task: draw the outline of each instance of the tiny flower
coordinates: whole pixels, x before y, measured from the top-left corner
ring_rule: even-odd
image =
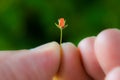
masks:
[[[57,21],[59,22],[59,26],[62,28],[64,28],[65,24],[65,22],[64,18],[61,18]]]
[[[59,28],[60,32],[60,48],[61,58],[62,60],[62,41],[63,29],[67,27],[69,25],[65,25],[65,19],[64,18],[60,18],[59,20],[58,18],[58,24],[55,23],[55,25]],[[53,78],[53,80],[58,80],[58,76],[56,74]],[[59,70],[59,69],[58,68],[58,70]]]
[[[66,24],[65,26],[65,22],[64,18],[60,18],[58,21],[58,24],[55,23],[55,25],[59,28],[64,28],[68,26]]]
[[[60,18],[58,21],[58,24],[55,23],[55,24],[60,30],[60,47],[62,43],[62,29],[63,29],[69,25],[65,25],[65,21],[64,18]]]

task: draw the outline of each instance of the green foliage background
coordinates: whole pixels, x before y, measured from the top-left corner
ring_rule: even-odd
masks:
[[[119,28],[120,24],[120,0],[0,0],[0,50],[17,49],[31,48],[40,45],[51,41],[55,41],[59,42],[59,29],[56,28],[58,27],[55,27],[54,23],[57,22],[58,18],[63,17],[66,19],[68,25],[69,25],[63,32],[63,41],[66,42],[71,42],[77,45],[80,40],[88,36],[94,36],[104,29],[109,28]]]

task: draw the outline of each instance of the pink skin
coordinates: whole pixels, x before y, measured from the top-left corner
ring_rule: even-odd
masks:
[[[97,36],[95,44],[95,48],[96,56],[103,70],[106,74],[114,68],[120,66],[120,30],[114,29],[108,29],[110,30],[106,30],[102,32]]]
[[[120,80],[120,49],[120,31],[116,29],[109,29],[103,31],[96,37],[89,37],[84,39],[79,43],[78,48],[74,46],[74,45],[70,43],[66,43],[62,44],[62,59],[60,58],[61,52],[60,54],[60,49],[59,45],[55,42],[49,43],[33,49],[29,50],[9,51],[0,51],[0,80],[52,80],[53,76],[57,73],[58,77],[58,80]],[[59,73],[58,71],[59,68]]]
[[[106,77],[107,76],[106,80],[120,80],[120,76],[119,78],[118,76],[120,72],[120,70],[115,72],[115,71],[112,72],[113,69],[117,67],[120,67],[120,30],[116,29],[108,29],[103,31],[96,37],[97,38],[91,37],[87,38],[83,40],[79,43],[79,46],[78,46],[81,51],[81,55],[84,57],[82,57],[83,59],[83,63],[85,67],[86,70],[91,77],[96,80],[104,80],[104,73]],[[116,77],[118,78],[112,79],[108,78],[113,75],[113,73],[115,77]],[[110,76],[108,75],[111,74]],[[110,72],[112,73],[109,73]],[[100,79],[101,78],[103,79]]]
[[[0,54],[3,56],[0,56],[1,60],[0,65],[0,80],[51,80],[52,78],[56,73],[58,69],[60,60],[60,52],[59,45],[55,42],[51,42],[53,43],[49,43],[44,45],[31,50],[27,50],[13,51],[1,51]]]
[[[91,80],[90,76],[89,78],[88,76],[84,70],[81,62],[82,62],[80,57],[80,53],[78,49],[79,48],[76,48],[73,44],[69,43],[65,43],[62,45],[63,51],[62,60],[61,64],[62,63],[60,67],[60,72],[59,70],[58,76],[59,80]]]
[[[116,68],[109,72],[109,73],[105,79],[106,80],[120,80],[120,67],[116,67]]]
[[[78,47],[80,50],[83,62],[83,64],[85,68],[85,69],[90,76],[95,80],[103,80],[105,75],[104,74],[97,60],[94,49],[94,45],[96,37],[89,37],[84,39],[79,43]]]

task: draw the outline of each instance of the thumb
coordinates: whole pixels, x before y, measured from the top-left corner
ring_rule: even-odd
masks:
[[[109,72],[105,80],[120,80],[120,67],[116,68]]]
[[[0,73],[0,80],[52,80],[53,77],[56,73],[58,69],[60,60],[60,50],[59,45],[55,42],[51,42],[53,43],[49,43],[36,48],[31,50],[27,50],[13,51],[4,51],[6,52],[2,51],[1,50],[0,55],[2,54],[2,56],[0,56]],[[1,59],[5,59],[3,60],[1,60]]]

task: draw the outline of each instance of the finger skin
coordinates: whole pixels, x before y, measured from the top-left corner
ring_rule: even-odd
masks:
[[[18,52],[17,51],[16,50],[16,54],[12,55],[10,58],[2,62],[1,60],[0,65],[0,80],[52,80],[53,77],[56,73],[58,69],[60,60],[60,50],[59,45],[55,42],[51,42],[53,43],[49,43],[44,45],[31,50],[18,51]],[[17,52],[18,53],[20,53],[18,55]]]
[[[6,61],[8,59],[14,55],[17,54],[25,53],[27,50],[17,50],[11,51],[13,50],[9,51],[8,50],[6,51],[0,51],[0,62]]]
[[[89,37],[84,39],[79,43],[78,47],[81,53],[82,58],[84,67],[85,67],[86,71],[93,79],[98,80],[103,80],[105,76],[105,75],[100,66],[95,55],[94,49],[94,45],[96,37]]]
[[[118,67],[114,69],[109,72],[105,80],[120,80],[120,67]]]
[[[118,66],[120,66],[120,30],[116,29],[109,29],[102,31],[97,37],[95,43],[95,52],[98,60],[102,68],[106,74],[114,68]]]
[[[69,43],[66,43],[62,44],[62,51],[63,49],[62,58],[62,62],[60,63],[62,63],[60,67],[60,69],[58,75],[58,80],[90,80],[90,79],[86,74],[81,63],[80,53],[78,49],[79,48],[76,48],[73,44]]]

